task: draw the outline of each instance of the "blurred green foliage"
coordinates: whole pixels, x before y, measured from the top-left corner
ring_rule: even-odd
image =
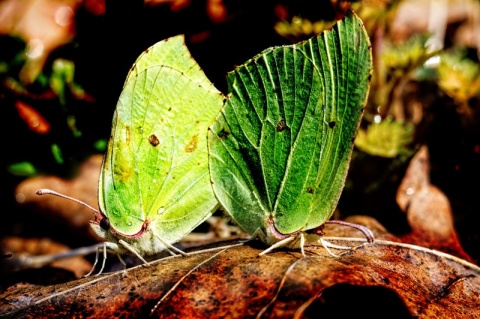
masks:
[[[82,153],[92,153],[105,150],[96,148],[92,145],[89,150],[85,148],[80,140],[76,145],[75,140],[81,137],[82,133],[77,127],[76,111],[81,103],[94,103],[94,99],[75,81],[75,62],[64,58],[55,58],[52,62],[45,65],[41,72],[36,75],[32,83],[25,83],[22,77],[29,59],[26,53],[27,47],[23,39],[16,37],[5,35],[0,37],[0,42],[9,49],[0,53],[0,98],[4,107],[3,114],[16,114],[18,120],[24,123],[19,127],[15,127],[17,137],[34,134],[30,139],[39,143],[20,153],[6,153],[2,159],[2,163],[9,173],[19,176],[31,176],[46,173],[67,175],[84,157]],[[41,144],[45,146],[43,154],[50,153],[50,161],[38,157],[38,148]],[[71,147],[65,149],[66,153],[62,151],[66,138]],[[16,108],[16,112],[10,112],[4,108]],[[41,115],[51,113],[55,116]],[[45,134],[45,138],[38,136]],[[66,163],[67,167],[61,169]],[[53,124],[49,120],[53,118]],[[42,112],[46,108],[47,112]]]
[[[469,99],[480,96],[480,65],[467,57],[465,51],[460,49],[456,49],[452,50],[446,51],[440,55],[440,62],[438,66],[438,83],[440,88],[457,103],[460,104],[468,103]]]
[[[303,18],[298,16],[294,16],[290,21],[280,21],[276,23],[274,27],[276,32],[283,37],[290,39],[293,42],[297,42],[303,39],[307,39],[333,26],[335,22],[333,21],[322,21],[322,20],[313,22],[306,18]]]
[[[404,123],[387,118],[379,122],[370,123],[366,129],[360,129],[355,140],[355,146],[360,150],[375,156],[379,156],[387,158],[393,158],[403,154],[413,155],[410,145],[413,140],[413,135],[414,127],[412,123]]]

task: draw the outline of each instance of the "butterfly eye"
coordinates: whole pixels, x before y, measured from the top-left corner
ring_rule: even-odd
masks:
[[[100,224],[99,224],[101,228],[105,230],[109,230],[110,226],[110,222],[108,218],[107,217],[103,217],[100,222]]]

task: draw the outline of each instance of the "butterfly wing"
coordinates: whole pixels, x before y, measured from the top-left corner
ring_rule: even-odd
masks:
[[[266,50],[229,74],[228,79],[230,95],[220,115],[212,126],[209,134],[210,148],[210,167],[215,194],[226,210],[242,228],[251,234],[259,228],[265,230],[267,223],[272,219],[277,230],[284,234],[318,227],[331,217],[343,189],[355,136],[367,98],[371,68],[371,56],[368,36],[361,21],[353,12],[349,12],[344,19],[322,34],[303,43]]]
[[[206,141],[207,129],[223,105],[223,96],[211,83],[189,53],[185,45],[183,36],[176,36],[160,42],[146,50],[137,60],[128,75],[114,114],[111,136],[103,163],[99,184],[99,206],[109,219],[111,227],[117,232],[130,236],[138,235],[147,220],[149,228],[158,236],[168,243],[176,242],[211,215],[217,204],[210,182],[208,171],[208,157]]]

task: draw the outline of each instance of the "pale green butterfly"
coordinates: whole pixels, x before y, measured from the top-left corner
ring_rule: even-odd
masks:
[[[274,248],[299,242],[303,252],[304,234],[317,233],[333,214],[344,186],[354,141],[367,99],[372,68],[372,62],[369,38],[359,17],[350,10],[344,18],[330,29],[302,43],[267,49],[228,74],[229,95],[224,107],[209,131],[210,170],[214,191],[221,204],[237,225],[250,234],[260,235],[264,242]],[[372,241],[374,236],[369,230],[356,225]]]
[[[142,256],[155,254],[164,250],[181,252],[171,244],[181,239],[209,217],[216,209],[218,205],[211,186],[208,168],[207,129],[223,105],[224,96],[212,84],[190,54],[185,45],[183,36],[177,36],[158,42],[140,55],[128,74],[114,114],[111,135],[100,173],[98,194],[100,212],[88,206],[95,211],[95,220],[90,222],[95,233],[106,240],[105,247],[118,253],[130,252],[146,263]],[[38,194],[51,194],[67,197],[49,190],[37,190]]]

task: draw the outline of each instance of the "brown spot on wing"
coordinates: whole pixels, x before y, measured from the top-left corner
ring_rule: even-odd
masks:
[[[130,126],[125,126],[125,133],[126,131],[125,142],[126,144],[130,144],[131,136],[131,130]]]
[[[230,133],[225,129],[223,127],[220,131],[219,133],[218,131],[218,137],[223,140],[223,139],[227,138]]]
[[[190,139],[185,147],[185,151],[190,153],[196,150],[198,142],[198,134],[195,135],[191,137],[193,138]]]
[[[150,144],[155,147],[159,145],[160,143],[160,142],[158,138],[155,134],[151,134],[153,135],[150,135],[148,139]]]
[[[277,123],[276,130],[277,132],[281,132],[285,130],[287,127],[285,122],[283,119],[281,120]]]
[[[223,139],[227,138],[227,137],[229,134],[228,130],[227,132],[223,127],[222,130],[218,133],[218,137],[221,139]]]

